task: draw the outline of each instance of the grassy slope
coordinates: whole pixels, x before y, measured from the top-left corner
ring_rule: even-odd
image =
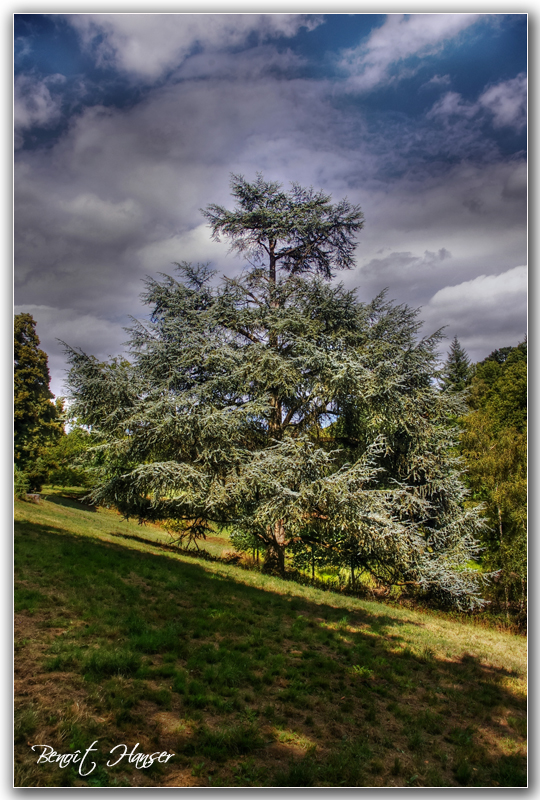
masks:
[[[38,504],[16,502],[15,577],[16,785],[233,786],[396,786],[525,785],[526,639],[437,616],[326,593],[231,566],[160,551],[150,545],[114,536],[119,533],[167,541],[158,527],[141,528],[108,510],[92,511],[57,494]],[[40,764],[28,745],[46,742],[62,753],[84,748],[99,740],[98,768],[85,780],[72,768]],[[177,754],[168,763],[145,770],[126,764],[104,768],[113,745],[139,743],[143,752],[168,750]],[[222,549],[218,541],[207,549]]]

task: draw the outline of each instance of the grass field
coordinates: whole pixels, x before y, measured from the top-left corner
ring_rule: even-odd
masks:
[[[15,501],[15,785],[26,786],[526,786],[526,638],[437,615],[333,594],[222,563],[158,549],[169,538],[160,528],[123,521],[113,510],[93,510],[58,492],[44,493],[50,498],[36,503]],[[96,750],[87,760],[97,766],[84,778],[73,764],[36,763],[40,750],[31,751],[33,744],[48,744],[59,754],[85,751],[94,741]],[[175,754],[166,764],[155,761],[148,769],[125,759],[107,768],[111,748],[124,743],[130,752],[138,742],[138,752]],[[217,537],[203,546],[220,556],[226,544]]]

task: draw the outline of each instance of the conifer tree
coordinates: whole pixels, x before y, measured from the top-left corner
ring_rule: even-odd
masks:
[[[44,447],[57,439],[64,431],[57,419],[56,408],[52,401],[54,397],[48,388],[50,380],[47,355],[39,346],[40,342],[36,332],[36,322],[29,313],[21,313],[14,317],[14,458],[16,466],[27,474],[32,489],[39,490],[44,474],[40,467],[40,455]]]
[[[259,176],[253,185],[235,175],[231,186],[238,205],[232,213],[213,205],[205,212],[215,236],[229,236],[233,249],[248,256],[250,265],[240,277],[212,285],[213,274],[207,265],[177,264],[177,275],[148,280],[143,298],[151,310],[149,322],[134,322],[130,332],[131,359],[104,363],[68,347],[73,412],[103,442],[96,451],[103,464],[103,480],[93,495],[97,502],[114,503],[123,513],[150,520],[165,520],[191,537],[203,536],[211,523],[227,525],[265,552],[265,569],[284,573],[288,546],[303,545],[340,553],[385,585],[411,586],[463,607],[480,602],[475,572],[466,565],[476,552],[477,512],[463,510],[464,491],[456,461],[448,454],[453,440],[445,424],[450,415],[459,413],[461,400],[432,386],[440,334],[419,339],[416,312],[387,302],[383,294],[369,304],[359,302],[354,292],[327,282],[335,269],[353,267],[354,234],[362,227],[360,210],[344,201],[332,206],[329,197],[294,185],[289,193]]]
[[[471,374],[471,365],[470,360],[466,352],[461,345],[456,335],[452,342],[443,368],[440,382],[442,391],[458,392],[465,389],[470,380]]]

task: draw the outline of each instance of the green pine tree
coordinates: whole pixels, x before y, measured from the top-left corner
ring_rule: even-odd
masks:
[[[265,569],[284,573],[287,548],[315,547],[374,576],[381,584],[409,586],[464,607],[478,602],[477,573],[466,565],[476,552],[475,534],[480,523],[477,512],[463,510],[465,491],[459,476],[459,464],[449,455],[453,440],[445,421],[462,410],[461,399],[436,391],[433,382],[440,334],[418,340],[419,325],[414,310],[388,303],[382,295],[365,305],[352,292],[326,282],[336,269],[353,267],[354,234],[362,227],[360,210],[344,201],[332,206],[329,197],[294,185],[289,193],[259,176],[253,185],[236,176],[231,184],[238,206],[231,212],[213,205],[205,212],[215,236],[228,236],[234,250],[247,256],[250,264],[242,276],[213,285],[209,267],[178,264],[178,277],[149,278],[143,298],[151,310],[149,323],[135,322],[130,331],[131,359],[102,364],[80,351],[68,348],[73,411],[102,443],[95,451],[103,466],[102,482],[94,492],[96,502],[116,504],[123,513],[144,519],[169,521],[172,528],[192,537],[204,536],[211,523],[230,526],[247,545],[265,551]]]
[[[26,312],[15,316],[14,323],[14,458],[16,466],[26,474],[32,490],[39,491],[46,476],[41,459],[43,450],[62,435],[63,427],[57,420],[57,410],[53,402],[54,397],[49,388],[50,380],[47,355],[39,346],[40,342],[36,332],[36,324],[32,316]]]
[[[441,388],[444,391],[456,392],[461,391],[467,387],[471,377],[471,365],[470,360],[466,352],[462,347],[456,335],[451,344],[442,372],[440,380]]]

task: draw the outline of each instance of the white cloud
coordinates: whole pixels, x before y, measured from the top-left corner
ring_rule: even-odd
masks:
[[[438,291],[432,298],[430,302],[430,307],[437,310],[450,307],[458,308],[461,315],[468,315],[480,306],[493,309],[503,309],[505,305],[515,297],[521,296],[526,292],[527,278],[527,268],[523,266],[518,266],[498,275],[481,275],[474,279],[454,286],[448,286]]]
[[[517,266],[497,275],[480,275],[474,279],[440,289],[423,309],[421,315],[430,331],[444,325],[450,338],[456,335],[473,360],[478,360],[497,347],[515,345],[526,334],[527,270],[526,266]]]
[[[210,263],[214,269],[218,269],[219,275],[219,267],[227,263],[227,256],[229,249],[227,243],[214,241],[208,238],[210,234],[207,224],[202,224],[197,227],[182,234],[172,235],[144,246],[137,251],[137,258],[146,274],[155,276],[158,272],[171,275],[175,272],[176,264],[185,261],[193,263]],[[229,261],[227,273],[231,274],[231,265]]]
[[[251,34],[257,34],[262,41],[278,36],[294,36],[301,27],[313,28],[323,19],[316,15],[293,14],[81,14],[67,16],[68,20],[78,33],[84,46],[94,53],[98,64],[112,66],[134,77],[151,82],[156,80],[200,50],[216,52],[246,44]]]
[[[527,117],[527,79],[525,73],[520,73],[517,77],[489,87],[481,94],[476,102],[464,101],[461,94],[454,92],[446,92],[434,105],[426,115],[428,119],[438,118],[445,122],[449,122],[452,118],[461,117],[469,120],[486,111],[492,115],[494,128],[509,127],[514,128],[518,133],[526,125]]]
[[[63,76],[56,74],[40,80],[31,74],[21,74],[15,77],[14,86],[14,124],[17,137],[16,145],[21,147],[23,140],[20,132],[35,126],[47,127],[57,122],[61,115],[61,98],[52,96],[50,86],[66,81]]]
[[[451,81],[450,75],[447,74],[443,76],[437,75],[433,76],[430,80],[422,85],[419,89],[425,89],[436,88],[449,85]]]
[[[470,119],[478,113],[479,109],[479,105],[462,100],[462,95],[456,92],[447,92],[437,101],[426,115],[428,119],[439,118],[447,119],[453,116],[458,116],[465,117]]]
[[[390,72],[392,66],[412,56],[425,57],[437,53],[446,44],[480,19],[479,14],[389,14],[381,27],[373,31],[366,42],[343,52],[340,65],[350,76],[348,83],[349,88],[359,91],[368,91],[380,84],[391,81]],[[406,74],[411,74],[409,69]]]
[[[511,127],[519,131],[525,126],[527,118],[527,79],[525,73],[520,73],[516,78],[499,83],[488,88],[479,98],[479,104],[485,108],[493,114],[493,123],[495,127]]]

